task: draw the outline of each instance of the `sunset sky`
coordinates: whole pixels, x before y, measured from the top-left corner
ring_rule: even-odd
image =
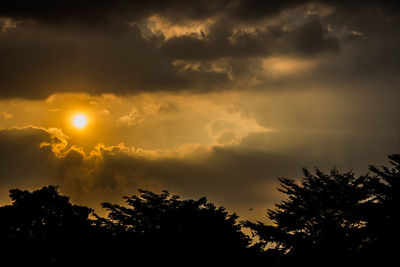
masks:
[[[400,10],[394,1],[247,1],[243,0],[183,1],[136,1],[120,0],[54,1],[0,0],[0,204],[7,204],[9,188],[35,189],[48,184],[58,185],[62,193],[71,196],[72,202],[100,210],[99,203],[106,201],[121,203],[122,196],[136,194],[138,188],[158,191],[165,189],[184,198],[195,198],[207,196],[209,200],[244,218],[264,220],[266,209],[285,197],[277,191],[278,177],[301,178],[301,167],[329,169],[335,166],[341,171],[367,172],[368,164],[387,165],[386,155],[400,152],[400,29]],[[79,129],[74,123],[74,117],[80,113],[86,120]]]

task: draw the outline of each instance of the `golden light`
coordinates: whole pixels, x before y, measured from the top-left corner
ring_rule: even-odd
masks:
[[[263,67],[263,69],[273,74],[279,75],[286,74],[292,74],[301,72],[309,69],[315,66],[317,62],[314,60],[309,60],[292,58],[272,57],[270,58],[265,59],[262,61]]]
[[[87,123],[87,119],[85,115],[83,114],[78,114],[74,116],[72,121],[73,121],[74,126],[80,129],[84,128],[85,127]]]

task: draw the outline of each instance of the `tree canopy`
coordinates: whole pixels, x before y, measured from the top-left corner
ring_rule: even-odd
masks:
[[[370,166],[371,174],[357,176],[351,172],[340,173],[337,169],[333,169],[327,174],[316,168],[314,174],[303,168],[303,178],[298,181],[293,179],[281,178],[279,191],[285,194],[287,198],[267,211],[268,218],[272,221],[274,225],[266,225],[260,222],[245,221],[244,226],[249,227],[259,239],[258,246],[278,252],[295,261],[305,261],[307,265],[334,264],[345,264],[351,262],[362,262],[366,264],[373,254],[375,258],[381,258],[384,251],[391,255],[398,249],[392,245],[399,238],[399,212],[400,154],[389,156],[392,168],[384,167],[378,168]]]
[[[75,238],[80,237],[89,230],[91,223],[89,216],[94,210],[83,206],[74,205],[69,202],[69,198],[66,196],[59,195],[57,187],[53,186],[48,186],[32,192],[25,190],[14,189],[10,190],[10,197],[13,201],[11,205],[0,207],[0,212],[2,220],[0,222],[0,235],[2,239],[14,238],[28,240],[53,240],[61,237],[66,238]]]
[[[89,242],[95,238],[96,234],[93,227],[93,222],[88,218],[94,211],[86,207],[71,204],[67,196],[60,195],[56,186],[47,186],[32,192],[25,190],[14,189],[10,190],[10,196],[13,204],[0,207],[0,239],[7,244],[3,249],[3,260],[9,259],[13,265],[34,264],[64,264],[70,262],[70,259],[83,258],[88,251],[79,250],[79,245],[85,242]]]
[[[356,265],[363,266],[388,264],[395,259],[398,249],[397,243],[400,237],[400,199],[400,154],[389,155],[390,166],[370,167],[370,173],[363,175],[333,169],[327,173],[316,168],[313,173],[304,168],[302,179],[279,178],[280,185],[279,189],[287,198],[266,211],[271,224],[267,225],[260,222],[238,221],[239,217],[234,213],[230,213],[223,207],[218,207],[203,197],[196,200],[181,198],[166,191],[159,193],[140,189],[137,195],[124,197],[125,205],[101,203],[108,214],[106,218],[98,216],[90,208],[72,204],[67,196],[60,195],[56,186],[48,186],[32,191],[14,189],[10,190],[11,205],[0,206],[0,239],[6,248],[2,250],[2,261],[13,266],[24,265],[95,265],[128,266],[144,260],[150,265],[169,263],[184,265],[195,263],[228,265],[243,263],[247,265],[261,261],[272,266],[283,266],[304,265],[311,266]],[[254,236],[253,240],[243,232],[244,228],[250,228]]]
[[[139,190],[139,196],[123,197],[128,207],[103,202],[102,206],[108,211],[108,218],[102,220],[104,226],[111,230],[118,238],[123,238],[121,235],[136,241],[140,240],[138,249],[144,253],[148,252],[165,255],[169,257],[178,258],[183,255],[190,256],[199,260],[217,258],[224,261],[242,259],[246,254],[250,240],[241,230],[241,225],[237,222],[238,216],[234,214],[230,214],[222,207],[217,207],[204,197],[197,200],[182,200],[179,196],[171,195],[166,190],[159,194],[144,190]]]

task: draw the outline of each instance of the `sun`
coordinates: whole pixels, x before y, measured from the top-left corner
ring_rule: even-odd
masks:
[[[74,126],[80,129],[84,128],[85,127],[87,123],[87,119],[85,115],[83,114],[76,114],[73,118],[73,122]]]

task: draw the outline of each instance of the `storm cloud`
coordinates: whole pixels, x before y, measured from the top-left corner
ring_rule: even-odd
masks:
[[[119,95],[137,94],[144,92],[208,92],[226,90],[283,88],[287,82],[272,76],[257,77],[263,72],[261,61],[275,57],[313,59],[322,65],[323,72],[318,69],[307,71],[308,76],[317,76],[319,80],[330,79],[330,73],[337,71],[336,62],[341,66],[342,53],[365,39],[371,39],[370,42],[386,39],[399,25],[393,2],[323,1],[212,1],[147,1],[143,3],[135,1],[87,1],[83,3],[75,1],[2,1],[0,11],[1,20],[0,45],[1,98],[13,98],[42,99],[59,92],[85,92],[91,94],[113,93]],[[377,37],[377,29],[367,33],[361,23],[373,26],[378,21],[387,21],[379,29],[385,28],[388,33]],[[380,52],[383,44],[378,44],[373,50],[361,52],[367,59]],[[356,76],[366,76],[368,69],[357,68]],[[284,75],[295,83],[305,84],[297,77]],[[399,39],[391,40],[397,46]]]

